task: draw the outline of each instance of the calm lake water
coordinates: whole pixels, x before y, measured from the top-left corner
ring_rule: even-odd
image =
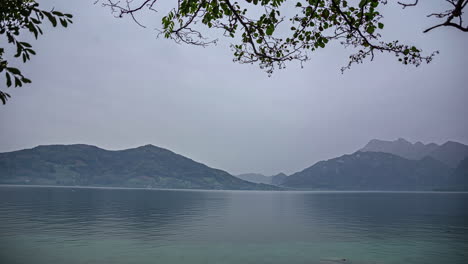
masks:
[[[401,193],[379,192],[263,192],[241,191],[189,191],[161,190],[7,187],[0,187],[0,263],[12,264],[19,263],[50,264],[55,263],[79,264],[106,263],[160,263],[164,264],[181,263],[221,263],[234,264],[263,263],[267,264],[284,263],[288,264],[303,263],[468,263],[468,193]]]

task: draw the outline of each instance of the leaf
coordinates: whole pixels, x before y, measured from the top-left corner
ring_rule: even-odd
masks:
[[[20,79],[16,77],[15,78],[15,87],[21,87],[22,85],[22,83]]]
[[[0,91],[0,100],[4,103],[2,104],[6,104],[6,102],[8,99],[9,97],[10,99],[10,95],[7,93]]]
[[[359,4],[359,8],[361,8],[361,9],[366,5],[368,4],[368,0],[361,0]]]
[[[64,16],[64,14],[58,11],[54,11],[51,13],[57,16]]]
[[[330,14],[328,9],[324,9],[322,13],[322,17],[327,18],[329,17],[329,13]]]
[[[19,70],[16,68],[11,67],[7,67],[7,70],[12,73],[15,74],[19,75],[21,74],[20,70]]]
[[[51,23],[52,23],[53,27],[56,27],[57,25],[57,21],[55,17],[51,14],[47,12],[43,12],[44,14],[44,16],[45,14]]]
[[[271,24],[267,27],[266,32],[266,34],[270,36],[273,34],[274,30],[274,26],[275,25]]]
[[[24,47],[31,48],[32,47],[29,43],[25,42],[21,42],[21,43]]]
[[[34,35],[37,40],[38,35],[38,31],[37,30],[33,24],[30,24],[29,28],[30,30]]]
[[[67,27],[67,23],[65,19],[60,19],[60,22],[62,26],[66,28]]]
[[[17,53],[13,56],[15,57],[19,57],[22,52],[23,48],[20,43],[21,42],[17,42],[17,47],[16,45],[17,49]]]
[[[378,27],[379,29],[383,29],[384,28],[384,24],[382,23],[378,23]]]
[[[6,73],[6,77],[7,83],[6,81],[7,87],[10,87],[12,84],[11,78],[9,73],[7,71]]]

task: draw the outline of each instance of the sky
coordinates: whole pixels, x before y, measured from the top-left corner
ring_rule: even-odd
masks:
[[[425,15],[445,8],[442,1],[426,1],[417,7],[403,10],[394,3],[385,6],[385,39],[395,39],[415,45],[427,52],[441,51],[432,63],[418,67],[400,65],[392,55],[381,54],[374,61],[354,66],[342,75],[340,70],[352,51],[335,44],[314,53],[302,69],[297,63],[288,64],[286,69],[278,70],[270,77],[256,65],[243,65],[234,63],[228,40],[221,40],[218,45],[205,48],[177,44],[170,40],[158,39],[154,27],[141,28],[130,19],[115,19],[108,8],[93,4],[95,0],[40,0],[41,8],[58,10],[74,14],[74,24],[66,29],[44,28],[45,34],[36,41],[27,36],[37,53],[27,65],[15,62],[33,82],[21,88],[6,90],[13,96],[5,106],[0,106],[0,153],[49,144],[89,144],[112,150],[130,148],[150,144],[166,148],[205,164],[236,174],[253,172],[268,175],[284,172],[288,174],[303,170],[318,161],[351,153],[361,148],[371,139],[393,140],[399,138],[415,141],[443,143],[451,139],[468,145],[468,75],[467,34],[451,28],[442,28],[423,35],[423,30],[435,22]],[[156,25],[168,4],[161,1],[159,14],[144,14],[140,18],[147,25]],[[222,34],[207,32],[215,37]]]

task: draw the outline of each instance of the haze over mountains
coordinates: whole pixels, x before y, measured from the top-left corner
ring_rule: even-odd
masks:
[[[341,190],[432,190],[436,189],[457,190],[468,190],[468,146],[455,142],[450,141],[440,146],[434,143],[426,144],[419,142],[413,144],[401,138],[394,141],[372,140],[360,150],[352,154],[342,156],[328,160],[319,162],[301,171],[284,178],[279,185],[284,187],[298,189]],[[259,178],[257,174],[256,177],[243,177],[256,183]]]
[[[457,166],[461,160],[468,156],[468,146],[457,142],[449,141],[442,145],[438,145],[434,143],[426,144],[419,142],[413,144],[401,138],[394,141],[372,140],[360,151],[380,152],[389,153],[409,159],[418,160],[428,156],[432,157],[437,160],[441,161],[453,168]]]
[[[372,140],[362,149],[352,154],[316,163],[312,166],[291,175],[283,182],[282,186],[294,188],[325,189],[356,190],[422,190],[445,189],[468,189],[468,172],[466,162],[468,155],[468,146],[455,142],[450,141],[440,146],[434,143],[426,144],[419,142],[413,144],[401,138],[394,141]]]
[[[277,185],[278,186],[282,184],[285,179],[286,179],[287,175],[283,173],[280,173],[276,175],[270,176],[266,176],[262,174],[256,173],[248,173],[244,174],[240,174],[235,176],[246,181],[248,181],[256,183],[262,183],[266,184]]]
[[[403,139],[393,141],[371,140],[366,146],[357,152],[317,163],[303,170],[288,176],[282,173],[272,176],[251,173],[239,175],[235,177],[222,170],[214,169],[168,150],[151,145],[117,151],[110,151],[88,145],[51,145],[0,154],[0,184],[20,184],[133,187],[161,188],[212,189],[254,190],[300,189],[329,190],[432,190],[436,189],[453,190],[468,190],[468,146],[450,141],[442,145],[417,143],[413,144]]]
[[[359,151],[352,154],[320,162],[302,171],[289,176],[283,184],[284,186],[298,188],[352,190],[431,190],[437,188],[447,188],[454,185],[454,181],[449,178],[452,173],[452,169],[443,163],[430,157],[426,157],[420,160],[410,160],[393,154],[380,152],[363,152]]]

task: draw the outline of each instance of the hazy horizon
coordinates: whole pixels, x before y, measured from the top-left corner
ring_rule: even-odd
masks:
[[[88,144],[111,150],[131,148],[149,144],[165,148],[212,167],[221,169],[233,174],[256,173],[271,175],[281,172],[288,174],[302,170],[316,162],[356,151],[372,139],[391,140],[403,138],[413,143],[417,141],[441,144],[452,140],[468,145],[468,125],[466,121],[468,92],[467,81],[468,56],[466,50],[468,35],[451,28],[441,28],[426,34],[421,32],[434,21],[426,17],[427,13],[444,8],[444,3],[420,3],[417,8],[408,8],[403,11],[394,3],[389,3],[386,8],[384,36],[414,44],[429,53],[435,50],[440,51],[432,63],[418,67],[400,65],[391,55],[379,54],[374,61],[354,66],[343,74],[339,73],[351,51],[334,45],[314,53],[303,69],[293,62],[284,70],[278,70],[270,77],[255,65],[240,65],[233,62],[228,40],[222,40],[217,46],[202,48],[180,45],[168,40],[156,39],[156,32],[149,28],[141,28],[130,19],[115,19],[108,9],[93,4],[94,0],[80,1],[41,0],[41,8],[48,9],[54,7],[58,10],[74,14],[74,22],[68,29],[53,29],[44,26],[44,35],[37,41],[30,40],[37,53],[29,64],[11,63],[21,67],[32,83],[21,88],[6,89],[13,96],[5,106],[0,106],[0,153],[50,144]]]
[[[259,172],[254,171],[235,173],[233,173],[222,168],[214,167],[209,165],[204,162],[199,160],[194,160],[197,162],[202,163],[210,167],[223,170],[228,172],[233,175],[252,174],[258,174],[266,176],[273,176],[278,174],[283,173],[290,175],[296,172],[299,172],[306,168],[300,168],[294,171],[287,173],[283,171],[278,171],[277,173],[267,174]],[[105,150],[116,151],[129,149],[141,147],[147,145],[154,145],[152,144],[147,144],[141,145],[125,148],[106,148],[96,145],[92,145],[84,143],[75,143],[63,144],[57,143],[55,144],[47,144],[50,145],[88,145],[97,147]],[[353,153],[360,150],[364,145],[349,153],[345,153],[337,154],[336,157],[344,155]],[[170,149],[167,149],[185,157],[192,159],[191,157],[184,155],[184,153],[178,153]],[[416,141],[414,142],[408,141],[413,144],[417,142],[420,142],[424,144],[434,143],[436,142],[426,142]],[[44,145],[45,144],[35,146],[28,148],[18,149],[18,150],[29,149]],[[306,167],[308,167],[313,165],[320,160],[315,161]],[[396,141],[402,138],[391,140],[383,140],[385,141]],[[435,143],[441,145],[449,141],[447,141],[442,143]],[[463,144],[468,145],[468,144],[462,142],[458,142]],[[160,145],[155,147],[161,147]],[[11,150],[16,152],[17,150]],[[330,158],[335,158],[334,156]],[[377,139],[382,140],[384,139]],[[370,139],[373,140],[375,139]],[[328,159],[323,159],[326,160]]]

